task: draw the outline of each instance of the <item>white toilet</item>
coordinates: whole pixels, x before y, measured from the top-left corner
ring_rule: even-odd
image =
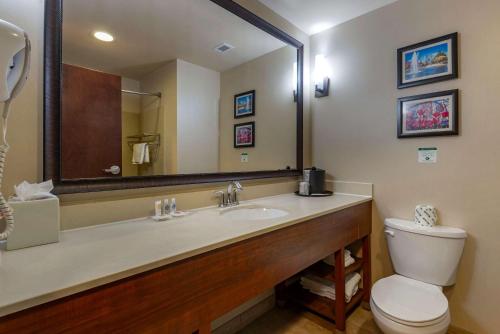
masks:
[[[392,263],[397,274],[377,281],[372,288],[370,304],[375,321],[382,331],[386,334],[442,334],[446,333],[450,323],[450,317],[447,300],[442,291],[443,286],[454,285],[456,278],[456,273],[463,249],[467,233],[462,229],[444,226],[426,227],[421,227],[410,221],[395,219],[385,219],[385,231]]]

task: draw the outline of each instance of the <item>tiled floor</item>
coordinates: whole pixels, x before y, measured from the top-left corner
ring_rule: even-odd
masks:
[[[319,317],[307,312],[289,309],[290,308],[275,308],[258,319],[239,332],[239,334],[331,334],[335,328],[333,324]],[[346,334],[382,334],[374,322],[371,312],[365,310],[360,307],[349,316],[347,323]]]

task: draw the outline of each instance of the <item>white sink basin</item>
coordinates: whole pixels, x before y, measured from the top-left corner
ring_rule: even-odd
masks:
[[[265,220],[278,218],[286,216],[290,213],[280,209],[263,207],[259,206],[244,206],[240,207],[231,208],[221,212],[221,213],[225,218],[237,220]]]

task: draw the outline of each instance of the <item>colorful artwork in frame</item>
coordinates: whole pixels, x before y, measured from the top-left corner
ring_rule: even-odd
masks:
[[[246,123],[234,124],[234,148],[238,148],[253,147],[255,146],[255,122],[250,122]]]
[[[458,63],[457,42],[458,34],[454,33],[430,40],[398,49],[397,53],[398,61],[398,89],[433,83],[441,81],[454,79],[458,77]]]
[[[247,117],[255,115],[255,90],[250,90],[252,91],[245,92],[234,96],[234,118],[238,118]]]
[[[458,90],[451,90],[434,93],[406,97],[398,99],[398,138],[449,135],[458,135]]]

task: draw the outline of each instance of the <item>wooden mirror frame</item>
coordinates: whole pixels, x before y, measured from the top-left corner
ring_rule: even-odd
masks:
[[[53,179],[56,194],[62,194],[104,191],[203,183],[226,182],[224,181],[300,176],[303,168],[303,83],[304,51],[303,44],[283,31],[231,0],[209,0],[280,40],[297,49],[297,108],[296,115],[297,119],[296,140],[296,157],[297,165],[296,169],[240,172],[163,175],[120,177],[107,177],[83,179],[62,179],[61,174],[61,102],[62,34],[62,0],[45,0],[44,64],[44,93],[43,176],[44,180]]]

